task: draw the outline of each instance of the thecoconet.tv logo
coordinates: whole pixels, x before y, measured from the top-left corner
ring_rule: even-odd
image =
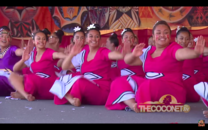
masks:
[[[162,96],[159,101],[151,102],[153,101],[148,101],[144,103],[140,103],[138,106],[140,110],[140,112],[183,112],[188,113],[190,110],[190,106],[182,103],[178,103],[175,97],[169,94],[165,94],[167,95]]]

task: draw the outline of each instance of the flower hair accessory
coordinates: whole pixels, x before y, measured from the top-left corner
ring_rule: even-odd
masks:
[[[154,27],[159,21],[158,21],[154,24],[153,29]]]
[[[0,35],[3,34],[10,34],[10,32],[2,28],[0,30]]]
[[[93,28],[97,28],[93,25],[95,24],[91,24],[91,25],[87,27],[87,30],[89,30]]]
[[[82,29],[78,26],[74,28],[74,32],[80,31]]]
[[[127,30],[125,28],[121,33],[122,36]]]
[[[185,26],[179,27],[181,26],[178,26],[176,32],[177,33],[180,29],[184,27]]]
[[[111,33],[112,36],[114,33]]]
[[[198,38],[195,38],[194,41],[197,42]]]

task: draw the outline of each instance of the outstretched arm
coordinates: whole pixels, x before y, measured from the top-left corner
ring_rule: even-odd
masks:
[[[70,70],[76,67],[72,64],[72,61],[73,57],[74,57],[81,52],[83,44],[84,44],[84,41],[82,40],[76,40],[76,44],[75,45],[71,44],[72,45],[68,46],[68,52],[69,50],[68,54],[69,53],[65,59],[64,60],[62,64],[63,65],[61,65],[63,70]]]
[[[67,57],[67,55],[62,52],[54,52],[53,55],[53,59],[63,59]]]
[[[130,53],[126,55],[124,59],[125,63],[131,66],[137,66],[142,65],[143,62],[139,59],[141,58],[135,56],[131,53]]]
[[[110,60],[122,60],[124,57],[125,56],[121,53],[117,51],[111,51],[113,52],[109,52],[108,56]]]
[[[29,43],[26,48],[23,52],[21,60],[16,63],[13,68],[13,71],[16,72],[20,71],[21,70],[26,67],[25,61],[27,61],[30,57],[30,50],[29,46],[30,48]]]
[[[200,54],[191,49],[187,48],[180,48],[182,49],[178,49],[176,52],[175,56],[178,61],[182,61],[188,59],[192,59],[196,58],[200,56]]]
[[[25,46],[23,39],[22,38],[21,44],[21,48],[16,49],[15,51],[15,55],[18,56],[22,56],[25,49],[24,50]],[[29,39],[27,47],[29,48],[29,52],[31,52],[34,46],[33,41],[32,43],[32,39]]]
[[[208,47],[205,47],[204,50],[203,54],[204,56],[208,56]]]
[[[69,70],[75,68],[71,61],[72,61],[72,58],[76,55],[73,54],[69,54],[64,60],[61,66],[63,70]]]
[[[13,68],[13,72],[17,72],[22,70],[22,69],[26,67],[25,62],[24,64],[25,61],[21,59],[21,60],[16,63]]]
[[[200,38],[199,36],[195,47],[194,50],[187,48],[182,48],[177,50],[175,56],[178,61],[180,61],[188,59],[193,59],[198,57],[202,54],[205,53],[204,46],[205,48],[205,41],[203,37],[201,35]]]
[[[145,45],[144,43],[139,43],[141,44],[136,45],[132,53],[127,54],[124,58],[125,63],[131,66],[137,66],[142,65],[143,62],[141,61],[140,57],[143,53],[143,51],[142,51]]]
[[[18,56],[22,56],[24,49],[20,48],[19,48],[15,50],[15,55]]]

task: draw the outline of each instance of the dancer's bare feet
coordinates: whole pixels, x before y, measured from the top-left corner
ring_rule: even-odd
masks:
[[[26,98],[17,91],[15,92],[11,92],[10,96],[13,98],[24,99]]]
[[[138,108],[137,103],[136,103],[134,98],[124,101],[125,104],[130,107],[130,109],[137,113],[139,113],[139,109]]]
[[[35,97],[33,95],[29,94],[28,94],[26,98],[28,101],[34,101],[35,99]]]
[[[206,111],[203,111],[203,113],[206,119],[207,117],[208,119],[208,110],[204,110]]]
[[[73,98],[70,103],[75,106],[77,107],[81,106],[81,102],[79,98]]]
[[[69,102],[70,104],[77,107],[81,106],[81,102],[79,98],[76,98],[69,94],[68,93],[65,97]]]
[[[130,107],[134,112],[139,113],[139,110],[137,106],[137,103],[135,103],[131,106]]]

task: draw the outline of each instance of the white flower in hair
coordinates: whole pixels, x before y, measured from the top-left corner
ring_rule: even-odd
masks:
[[[82,29],[78,26],[74,28],[74,32],[80,31]]]
[[[198,38],[195,38],[194,41],[197,42]]]
[[[178,26],[176,32],[176,33],[180,30],[180,26]]]
[[[122,36],[123,34],[123,33],[127,31],[125,28],[121,33]]]
[[[184,26],[180,27],[181,26],[178,26],[176,32],[176,33],[182,28],[184,28]]]
[[[112,36],[114,33],[111,33]]]
[[[93,25],[95,24],[91,24],[91,25],[87,27],[87,30],[89,30],[93,28],[97,28]]]
[[[153,29],[154,27],[159,21],[158,21],[154,24]]]

